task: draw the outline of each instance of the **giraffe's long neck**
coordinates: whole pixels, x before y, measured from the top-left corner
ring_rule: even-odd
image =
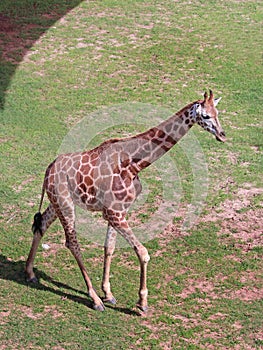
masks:
[[[137,143],[137,151],[132,155],[133,161],[133,165],[138,172],[142,170],[147,167],[162,156],[174,146],[189,130],[193,126],[195,122],[194,113],[195,115],[195,106],[196,102],[194,102],[184,108],[168,119],[157,126],[150,129],[143,133],[138,135],[130,140]]]

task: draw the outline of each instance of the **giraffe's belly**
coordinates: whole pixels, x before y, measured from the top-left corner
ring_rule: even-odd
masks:
[[[120,212],[126,212],[139,194],[141,190],[141,186],[138,178],[134,179],[134,181],[129,181],[128,185],[122,178],[120,174],[114,174],[116,175],[101,176],[91,182],[92,181],[86,181],[86,177],[80,185],[75,179],[73,181],[69,181],[69,187],[74,204],[86,210],[95,211],[103,211],[109,209]]]
[[[116,196],[112,193],[106,193],[98,191],[95,196],[85,194],[81,196],[72,194],[72,197],[74,204],[85,210],[94,211],[100,211],[111,210],[122,213],[127,211],[134,201],[134,197],[130,200],[123,201],[123,197]]]
[[[102,211],[103,209],[103,205],[101,201],[96,198],[96,196],[89,195],[87,194],[83,194],[82,196],[76,195],[73,194],[72,196],[74,204],[85,210],[94,211]]]

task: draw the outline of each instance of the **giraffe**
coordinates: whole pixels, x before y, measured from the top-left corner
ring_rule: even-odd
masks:
[[[82,152],[59,155],[47,168],[44,179],[39,210],[35,215],[32,227],[33,239],[26,265],[27,282],[38,282],[33,270],[33,264],[40,241],[49,226],[58,218],[63,226],[66,240],[65,245],[75,257],[84,279],[95,310],[101,311],[105,310],[104,302],[115,304],[116,300],[112,293],[110,283],[110,266],[115,247],[117,233],[124,237],[137,254],[140,266],[140,275],[139,298],[137,307],[145,313],[148,307],[147,300],[148,291],[147,286],[147,266],[150,259],[147,249],[135,236],[126,219],[127,212],[140,193],[142,188],[138,175],[140,171],[149,166],[173,147],[188,131],[195,123],[199,124],[202,128],[213,134],[218,141],[225,142],[226,137],[218,119],[218,112],[216,107],[221,98],[215,99],[212,90],[209,95],[205,91],[204,98],[191,103],[157,126],[137,135],[125,138],[107,140],[94,149]],[[75,205],[91,211],[101,211],[108,225],[104,247],[104,260],[102,286],[104,298],[100,298],[93,287],[91,280],[83,263],[75,227]],[[50,202],[43,214],[40,213],[45,192]]]

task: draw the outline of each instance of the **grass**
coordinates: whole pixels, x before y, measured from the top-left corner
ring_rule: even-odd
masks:
[[[262,239],[254,237],[262,225],[262,192],[252,192],[262,186],[262,122],[261,118],[262,94],[262,5],[260,1],[201,1],[181,2],[163,1],[157,5],[155,1],[103,1],[99,2],[59,1],[25,1],[9,5],[8,1],[1,1],[0,10],[6,23],[12,22],[12,30],[7,26],[1,36],[1,49],[0,174],[0,268],[1,288],[0,297],[1,349],[226,349],[260,349],[263,344],[261,327],[262,313]],[[195,181],[191,160],[187,158],[186,142],[172,149],[169,159],[173,161],[180,181],[181,201],[178,213],[174,213],[173,224],[146,243],[152,259],[149,265],[148,281],[150,310],[148,317],[139,317],[135,308],[139,279],[138,262],[131,248],[117,249],[112,265],[111,284],[118,303],[116,307],[108,307],[104,313],[93,312],[80,272],[72,256],[63,246],[65,238],[58,222],[51,227],[44,239],[51,247],[50,251],[39,250],[36,260],[36,271],[41,283],[31,286],[26,284],[24,278],[24,264],[32,239],[30,229],[32,218],[38,207],[45,168],[55,157],[65,136],[83,117],[92,123],[102,110],[135,103],[148,108],[144,123],[149,126],[154,118],[150,111],[152,107],[163,111],[174,112],[188,103],[202,96],[204,89],[212,88],[222,99],[218,107],[221,112],[221,122],[228,137],[226,145],[218,144],[210,135],[195,127],[190,135],[197,139],[208,166],[208,192],[202,214],[190,232],[181,232],[180,229],[193,195]],[[99,291],[102,274],[102,248],[79,235],[85,261],[95,286]],[[142,222],[150,220],[158,207],[160,176],[158,167],[145,171],[142,175],[151,191],[144,209],[140,208],[138,215]],[[108,137],[134,134],[144,129],[139,114],[140,124],[127,122],[126,115],[122,120],[124,125],[106,130],[91,141],[95,144]],[[250,237],[246,242],[238,236],[241,231]]]

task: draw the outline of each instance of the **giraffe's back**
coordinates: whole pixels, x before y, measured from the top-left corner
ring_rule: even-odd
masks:
[[[106,209],[122,212],[126,211],[134,201],[139,193],[138,179],[129,169],[131,159],[123,150],[120,144],[116,140],[113,144],[109,142],[105,142],[100,146],[90,151],[65,154],[58,156],[55,161],[50,164],[46,172],[45,181],[45,188],[48,196],[51,202],[60,206],[63,205],[63,201],[71,199],[74,204],[91,211],[103,211]]]

